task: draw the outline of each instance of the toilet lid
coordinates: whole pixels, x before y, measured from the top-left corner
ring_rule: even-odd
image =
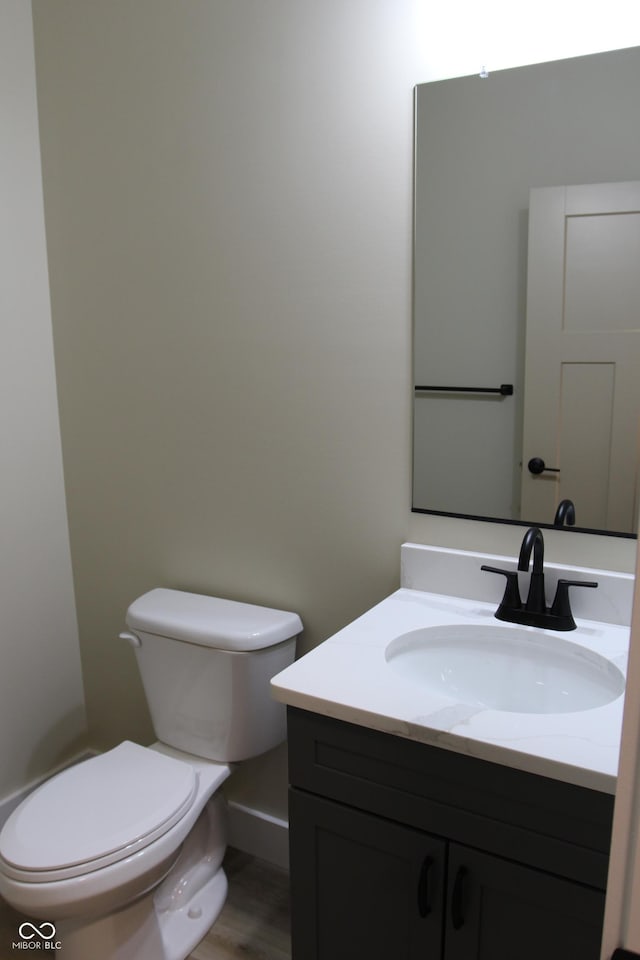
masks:
[[[49,780],[26,798],[7,820],[0,836],[0,855],[7,864],[23,871],[34,872],[32,879],[51,879],[51,871],[63,871],[63,876],[72,876],[121,860],[148,845],[176,824],[192,805],[197,790],[197,774],[191,765],[126,740],[112,750],[71,767]]]

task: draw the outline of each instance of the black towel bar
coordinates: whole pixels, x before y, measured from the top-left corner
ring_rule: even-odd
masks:
[[[514,389],[512,384],[502,384],[496,388],[448,386],[420,385],[415,386],[415,391],[447,392],[466,393],[479,393],[498,394],[504,396],[509,396],[513,395]]]

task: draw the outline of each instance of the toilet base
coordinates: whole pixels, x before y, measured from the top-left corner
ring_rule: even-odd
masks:
[[[225,872],[221,867],[215,876],[211,878],[192,900],[189,907],[169,913],[160,924],[164,951],[163,960],[184,960],[185,956],[184,950],[187,949],[186,957],[203,938],[215,922],[224,905],[227,895],[228,884]]]
[[[221,865],[225,850],[225,830],[221,828],[224,815],[224,800],[219,795],[210,800],[186,839],[176,862],[161,884],[148,891],[131,903],[107,915],[95,919],[62,921],[56,925],[63,960],[185,960],[215,922],[225,902],[228,888],[226,875]]]
[[[159,916],[153,908],[153,896],[149,895],[116,913],[102,918],[92,923],[73,929],[62,923],[58,925],[57,936],[61,944],[60,956],[67,960],[175,960],[184,960],[204,937],[215,922],[226,900],[228,883],[224,871],[221,867],[185,907]]]

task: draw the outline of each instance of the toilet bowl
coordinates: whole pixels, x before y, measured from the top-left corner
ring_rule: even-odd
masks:
[[[262,752],[283,739],[284,720],[274,712],[266,678],[293,660],[296,635],[302,630],[298,615],[176,591],[158,590],[145,595],[128,608],[126,637],[136,650],[157,734],[161,728],[164,738],[148,748],[129,741],[59,773],[30,794],[11,815],[0,834],[0,894],[25,916],[51,922],[66,960],[184,960],[212,926],[224,904],[228,886],[222,863],[226,846],[225,801],[220,789],[236,760]],[[196,743],[198,755],[183,749]],[[213,672],[205,668],[211,659]]]

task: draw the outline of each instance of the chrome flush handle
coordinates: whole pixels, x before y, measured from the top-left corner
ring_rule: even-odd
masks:
[[[131,632],[126,631],[120,633],[119,636],[120,639],[128,641],[132,647],[137,648],[141,647],[142,643],[140,638],[135,634]]]

